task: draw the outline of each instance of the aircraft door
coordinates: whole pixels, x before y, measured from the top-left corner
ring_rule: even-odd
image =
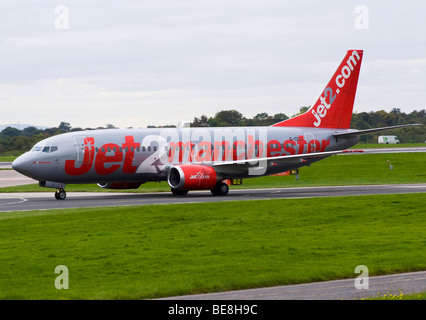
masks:
[[[73,138],[75,143],[76,149],[77,159],[77,163],[82,165],[91,163],[93,159],[94,155],[94,139],[92,138],[87,138],[83,136],[77,136]]]

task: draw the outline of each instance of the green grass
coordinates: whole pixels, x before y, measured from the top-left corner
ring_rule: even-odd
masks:
[[[426,300],[426,292],[415,293],[411,294],[405,294],[402,290],[398,289],[394,290],[392,290],[392,288],[385,292],[378,292],[376,297],[361,299],[364,300]]]
[[[194,204],[143,206],[0,213],[0,299],[136,299],[297,283],[355,277],[354,270],[357,265],[367,265],[370,275],[422,270],[426,268],[426,220],[424,216],[426,193],[398,195],[347,197],[314,199],[272,200]],[[69,268],[69,290],[56,290],[54,284],[57,275],[54,271],[59,264]]]
[[[13,162],[17,157],[15,156],[0,156],[0,162]]]
[[[65,190],[68,192],[120,192],[138,193],[161,192],[170,192],[170,188],[167,182],[163,182],[159,183],[150,182],[142,185],[139,189],[121,190],[114,190],[101,188],[95,184],[67,184]],[[0,188],[0,193],[25,192],[53,192],[57,189],[52,189],[39,187],[38,183],[36,184],[24,185],[20,186],[6,187]]]
[[[360,143],[351,148],[352,149],[362,149],[381,148],[395,148],[424,147],[426,146],[426,143],[409,143],[391,144],[387,144],[369,143]]]

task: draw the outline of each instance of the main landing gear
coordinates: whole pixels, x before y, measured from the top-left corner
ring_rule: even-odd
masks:
[[[64,189],[60,189],[56,191],[55,194],[55,198],[58,200],[64,200],[66,197],[66,193]]]
[[[227,195],[229,191],[229,187],[227,183],[223,182],[217,184],[214,189],[211,190],[212,195],[217,196],[223,196]]]
[[[229,191],[229,187],[227,183],[223,182],[222,182],[218,184],[211,190],[212,195],[217,196],[223,196],[227,195]],[[171,192],[176,196],[184,196],[188,194],[188,190],[183,190],[172,188],[171,187]]]
[[[184,196],[188,194],[188,190],[183,190],[172,188],[171,187],[171,191],[173,195],[178,196]]]

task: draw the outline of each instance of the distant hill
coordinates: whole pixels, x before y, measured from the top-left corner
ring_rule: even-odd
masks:
[[[16,124],[0,124],[0,132],[6,128],[8,127],[12,127],[18,129],[18,130],[22,130],[28,127],[35,127],[38,129],[44,130],[52,127],[46,126],[42,126],[27,124],[18,124],[14,123]]]

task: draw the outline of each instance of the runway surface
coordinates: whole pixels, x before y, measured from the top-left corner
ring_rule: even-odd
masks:
[[[367,282],[362,282],[359,278],[356,284],[363,284],[364,288],[356,289],[355,280],[358,275],[354,275],[355,279],[349,279],[321,282],[303,284],[241,290],[213,293],[180,296],[165,298],[160,300],[341,300],[358,299],[372,297],[383,298],[383,296],[397,295],[398,296],[402,293],[403,295],[422,292],[426,290],[426,271],[407,273],[380,276],[368,277],[368,289]]]
[[[422,193],[426,192],[426,184],[401,184],[399,185],[375,185],[341,186],[290,188],[253,189],[235,190],[231,190],[227,196],[212,196],[210,191],[197,191],[191,192],[186,196],[173,196],[170,192],[158,193],[95,193],[67,192],[67,200],[55,200],[53,192],[31,193],[0,193],[0,212],[11,211],[57,209],[90,207],[144,205],[153,204],[199,203],[240,200],[282,199],[299,198],[327,197],[332,196],[349,196],[383,194],[414,193]]]
[[[3,169],[3,170],[0,170],[0,188],[3,187],[8,187],[22,185],[30,184],[34,183],[38,183],[38,181],[36,181],[21,174],[13,170],[5,170],[8,167],[4,165],[4,163],[0,163],[0,169]],[[3,168],[2,167],[3,164]]]

